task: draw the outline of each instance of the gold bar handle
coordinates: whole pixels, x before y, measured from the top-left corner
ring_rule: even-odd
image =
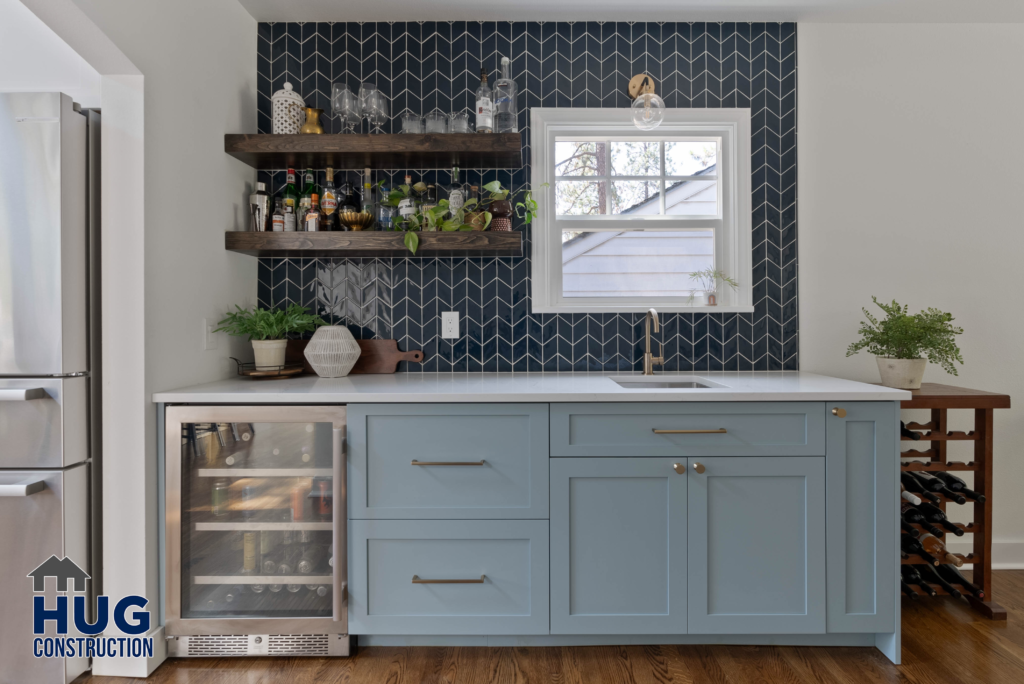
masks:
[[[411,461],[411,465],[416,466],[482,466],[486,464],[484,460],[469,462],[421,462],[415,459]]]
[[[486,575],[481,575],[479,579],[422,579],[417,575],[413,575],[412,580],[412,584],[473,584],[484,583]]]
[[[727,430],[723,427],[718,429],[702,429],[680,430],[667,430],[653,429],[653,433],[658,434],[726,434]]]

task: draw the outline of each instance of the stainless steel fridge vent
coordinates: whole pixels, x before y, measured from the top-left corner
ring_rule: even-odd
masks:
[[[226,635],[202,635],[187,637],[188,643],[187,653],[188,657],[205,656],[223,656],[236,655],[245,656],[248,652],[248,636],[242,635],[238,636]]]
[[[268,655],[277,655],[329,656],[329,635],[270,635],[268,642]]]

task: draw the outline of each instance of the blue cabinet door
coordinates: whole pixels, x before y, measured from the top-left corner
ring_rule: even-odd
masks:
[[[551,634],[686,634],[686,481],[685,460],[666,458],[574,458],[551,460]]]
[[[688,459],[688,626],[690,634],[808,634],[825,632],[825,457],[712,457]]]
[[[826,472],[828,538],[845,540],[845,544],[830,544],[827,551],[828,585],[828,631],[890,633],[897,629],[896,609],[898,605],[897,576],[898,495],[897,488],[899,461],[899,404],[895,402],[843,402],[826,406],[827,441]]]

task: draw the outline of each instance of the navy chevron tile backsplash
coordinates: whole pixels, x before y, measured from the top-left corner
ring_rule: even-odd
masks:
[[[664,314],[663,334],[667,370],[794,370],[798,368],[796,177],[796,25],[791,23],[688,23],[413,22],[407,23],[261,23],[258,28],[258,132],[271,133],[270,96],[289,80],[310,105],[326,109],[322,119],[328,132],[340,132],[340,122],[330,116],[330,84],[343,80],[355,91],[363,80],[374,82],[389,98],[393,117],[388,132],[399,130],[402,112],[470,110],[482,63],[493,75],[502,55],[512,58],[512,73],[520,88],[520,128],[524,133],[524,169],[463,172],[461,180],[475,185],[498,179],[515,190],[530,180],[528,107],[629,107],[624,85],[635,72],[651,73],[668,107],[751,107],[752,125],[754,314]],[[534,314],[530,312],[530,257],[519,258],[339,259],[259,259],[258,302],[262,307],[300,302],[333,322],[347,325],[358,338],[397,338],[401,349],[422,349],[428,358],[424,364],[401,364],[405,371],[639,371],[643,340],[642,314]],[[440,313],[458,310],[463,336],[455,341],[440,338]],[[387,171],[393,183],[410,171],[416,180],[449,183],[448,169]],[[260,178],[280,188],[284,174],[261,174]]]

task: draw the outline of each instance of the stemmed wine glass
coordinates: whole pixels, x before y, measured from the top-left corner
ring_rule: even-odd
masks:
[[[361,119],[361,108],[356,97],[348,88],[346,84],[333,84],[332,101],[333,113],[340,118],[346,133],[354,133],[354,129],[359,123]]]
[[[388,110],[387,101],[383,94],[377,90],[369,95],[367,101],[368,111],[367,116],[376,133],[381,133],[381,127],[388,122]]]
[[[377,89],[375,84],[367,82],[361,84],[358,95],[361,118],[369,118],[370,112],[369,102],[371,95],[377,93]]]

